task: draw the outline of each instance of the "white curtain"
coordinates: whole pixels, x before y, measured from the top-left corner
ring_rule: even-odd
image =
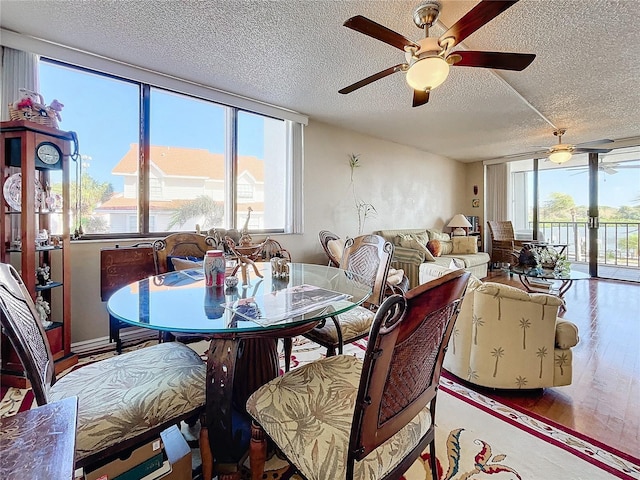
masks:
[[[511,220],[510,215],[510,197],[509,193],[510,175],[509,163],[503,163],[501,164],[494,164],[486,166],[486,194],[485,198],[486,202],[486,221],[506,221]],[[485,239],[491,238],[487,226],[485,224]]]
[[[19,88],[26,88],[33,91],[39,92],[38,69],[38,64],[39,56],[34,54],[6,47],[2,47],[2,69],[0,73],[1,83],[1,110],[1,121],[9,120],[9,115],[8,104],[19,98]]]

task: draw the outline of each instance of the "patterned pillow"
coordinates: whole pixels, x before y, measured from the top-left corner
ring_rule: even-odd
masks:
[[[176,257],[171,257],[170,262],[172,266],[174,271],[187,270],[187,269],[202,268],[203,264],[202,260],[192,260],[193,257],[182,258]]]
[[[397,245],[406,248],[417,250],[424,253],[426,261],[435,261],[431,251],[427,248],[425,244],[421,243],[419,239],[413,234],[401,234],[396,237]]]
[[[452,253],[457,254],[473,254],[478,253],[477,237],[473,236],[452,236],[453,248]]]
[[[335,240],[329,240],[327,243],[327,248],[333,257],[339,262],[341,261],[344,249],[344,244],[345,244],[344,240],[337,239]]]
[[[436,230],[427,230],[429,240],[434,240],[447,241],[451,240],[449,234],[441,232],[442,231]]]
[[[411,233],[410,235],[416,239],[419,243],[425,246],[428,242],[429,238],[427,232],[425,231],[426,232],[416,233]]]
[[[427,245],[427,247],[435,257],[438,257],[452,253],[453,249],[453,241],[437,240],[430,240]]]

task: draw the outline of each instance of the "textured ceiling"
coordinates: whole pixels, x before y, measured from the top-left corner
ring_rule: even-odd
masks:
[[[7,30],[37,37],[217,88],[308,115],[312,121],[322,121],[466,162],[531,152],[556,143],[552,126],[567,128],[566,143],[580,143],[603,138],[622,139],[640,136],[640,0],[523,0],[467,38],[460,48],[537,54],[533,64],[521,73],[462,67],[453,68],[445,83],[433,91],[428,105],[411,108],[411,92],[399,72],[345,96],[337,93],[340,88],[403,61],[403,54],[395,48],[342,26],[344,20],[359,13],[416,41],[423,35],[411,19],[417,1],[396,0],[160,1],[85,1],[1,1],[0,25]],[[444,0],[440,24],[431,29],[431,36],[438,36],[478,2]]]

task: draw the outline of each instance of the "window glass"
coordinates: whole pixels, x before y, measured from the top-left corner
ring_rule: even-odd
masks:
[[[251,211],[247,227],[253,232],[290,232],[292,227],[292,157],[287,122],[141,83],[117,78],[45,59],[41,59],[39,84],[46,101],[57,99],[64,104],[60,129],[77,132],[82,161],[72,165],[71,204],[75,206],[77,197],[81,218],[72,218],[71,231],[81,225],[85,234],[106,236],[158,234],[165,232],[203,230],[214,228],[243,228]],[[61,191],[61,180],[51,179],[52,191]],[[142,91],[149,91],[148,108],[142,101]],[[142,163],[141,156],[148,148],[149,160]],[[140,145],[141,138],[148,138],[149,145]],[[81,178],[81,189],[76,188],[77,178]],[[141,121],[141,110],[148,122]],[[148,224],[147,232],[139,230]],[[148,211],[139,208],[148,205]]]
[[[174,231],[195,230],[197,223],[203,230],[225,226],[224,205],[226,196],[225,181],[225,108],[216,104],[152,87],[150,107],[150,165],[149,174],[150,196],[150,215],[155,215],[156,231]]]
[[[285,224],[286,205],[288,200],[287,189],[287,167],[286,130],[284,121],[246,112],[240,111],[237,118],[238,161],[237,176],[238,191],[237,200],[237,225],[243,226],[250,207],[251,211],[249,229],[260,230],[281,230]]]
[[[60,126],[61,130],[74,131],[78,134],[82,167],[81,224],[86,234],[133,233],[138,232],[138,224],[134,221],[133,228],[124,216],[112,222],[113,217],[121,212],[137,214],[138,155],[136,149],[131,150],[131,145],[138,143],[139,127],[139,88],[136,84],[41,60],[39,71],[40,89],[46,103],[56,99],[64,104]],[[80,172],[72,165],[72,182],[71,187],[72,205],[75,205],[75,197],[77,177]],[[71,224],[72,231],[79,224],[75,217]],[[129,188],[125,191],[125,179],[128,179]],[[55,189],[61,186],[51,185]]]

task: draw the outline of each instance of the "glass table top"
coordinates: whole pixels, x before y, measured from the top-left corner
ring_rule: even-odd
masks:
[[[515,266],[511,268],[511,273],[522,275],[529,277],[551,280],[579,280],[592,278],[588,274],[578,271],[571,270],[568,272],[560,274],[556,274],[553,269],[545,269],[537,270],[530,267]]]
[[[289,276],[284,278],[272,278],[270,263],[255,263],[263,278],[259,278],[249,269],[249,285],[244,287],[240,284],[235,288],[219,287],[206,287],[201,269],[183,270],[147,278],[120,288],[109,299],[106,307],[112,316],[131,325],[158,330],[185,333],[219,334],[277,329],[321,319],[347,311],[364,302],[371,294],[372,288],[355,274],[338,268],[320,265],[289,263]],[[268,295],[286,288],[301,285],[310,285],[346,294],[349,298],[311,312],[282,320],[272,325],[264,326],[236,314],[221,304],[234,302],[240,299]]]

